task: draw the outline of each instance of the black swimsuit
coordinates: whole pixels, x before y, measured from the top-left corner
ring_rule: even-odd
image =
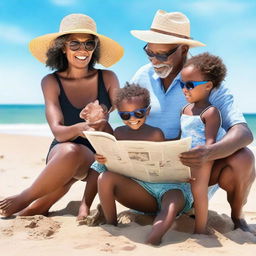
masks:
[[[57,81],[60,89],[59,101],[60,105],[64,118],[64,125],[67,126],[73,125],[80,122],[84,122],[84,120],[79,117],[79,115],[82,109],[83,108],[79,109],[73,106],[68,99],[63,88],[61,81],[59,77],[55,71],[53,74]],[[106,90],[103,78],[102,71],[98,69],[98,93],[97,98],[99,102],[99,104],[104,104],[108,109],[109,110],[112,106],[107,90]],[[70,142],[72,142],[77,144],[81,144],[87,147],[92,150],[95,154],[95,151],[92,146],[87,139],[79,136],[75,139]],[[50,147],[48,155],[50,151],[56,144],[61,143],[54,139],[51,144]]]

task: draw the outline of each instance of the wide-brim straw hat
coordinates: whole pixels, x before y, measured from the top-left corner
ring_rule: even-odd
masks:
[[[124,53],[124,48],[115,41],[110,38],[103,35],[97,33],[96,23],[92,18],[86,15],[82,14],[71,14],[64,17],[60,24],[59,32],[53,33],[48,34],[37,37],[30,41],[29,48],[33,56],[41,62],[45,63],[47,59],[46,54],[48,50],[52,45],[53,41],[58,37],[67,34],[82,33],[96,35],[99,39],[100,43],[99,58],[98,63],[106,67],[108,67],[120,60]]]
[[[133,36],[141,40],[149,43],[164,44],[183,44],[187,45],[191,47],[202,46],[206,45],[198,41],[194,40],[190,37],[190,24],[189,20],[183,13],[177,12],[172,12],[168,13],[163,10],[158,10],[155,15],[151,26],[150,30],[132,30],[131,33]]]

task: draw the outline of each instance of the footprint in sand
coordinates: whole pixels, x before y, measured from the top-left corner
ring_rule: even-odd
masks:
[[[125,245],[122,244],[122,242],[118,242],[118,244],[107,242],[106,241],[102,247],[101,245],[100,251],[108,252],[112,252],[112,253],[120,251],[132,251],[136,249],[136,245],[134,244],[129,243],[131,242],[125,242]]]
[[[37,216],[18,216],[12,221],[10,226],[5,228],[1,230],[2,234],[6,236],[14,236],[19,233],[23,233],[25,232],[30,239],[47,239],[52,238],[53,235],[58,231],[60,227],[60,223],[49,218],[39,215],[35,215]]]

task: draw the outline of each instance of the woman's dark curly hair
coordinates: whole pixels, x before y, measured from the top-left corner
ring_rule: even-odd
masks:
[[[52,70],[56,70],[60,72],[66,70],[68,67],[68,62],[66,56],[63,52],[64,47],[70,35],[71,34],[67,34],[59,37],[54,40],[51,47],[48,50],[46,54],[47,57],[46,66],[51,68]],[[93,53],[92,57],[89,63],[88,68],[91,70],[99,59],[100,53],[100,41],[98,40],[97,46]],[[94,40],[98,37],[92,35]]]
[[[220,57],[212,55],[207,52],[192,57],[188,59],[184,66],[185,67],[192,65],[201,72],[204,78],[204,80],[213,82],[213,88],[218,88],[225,77],[227,72],[226,66],[225,65]]]
[[[140,85],[135,84],[131,84],[127,82],[126,83],[124,87],[119,89],[119,91],[118,91],[115,99],[114,102],[115,107],[118,108],[123,100],[130,100],[135,97],[141,97],[143,101],[145,107],[148,107],[150,104],[150,96],[149,91],[145,88],[138,86]]]

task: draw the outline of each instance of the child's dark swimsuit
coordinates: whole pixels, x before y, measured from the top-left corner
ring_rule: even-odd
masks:
[[[79,117],[79,115],[82,109],[83,108],[79,109],[73,106],[68,99],[63,88],[61,81],[59,77],[55,71],[53,74],[57,81],[60,89],[59,101],[61,109],[63,114],[64,120],[64,125],[66,126],[70,126],[80,122],[84,122],[84,120]],[[104,104],[108,109],[109,110],[110,109],[112,105],[107,91],[104,84],[102,72],[101,70],[98,70],[98,93],[97,98],[99,102],[99,104]],[[95,153],[95,151],[92,146],[87,139],[79,136],[75,139],[71,141],[71,142],[84,145],[90,149]],[[56,144],[61,143],[54,139],[51,144],[50,147],[48,155],[50,151]]]

